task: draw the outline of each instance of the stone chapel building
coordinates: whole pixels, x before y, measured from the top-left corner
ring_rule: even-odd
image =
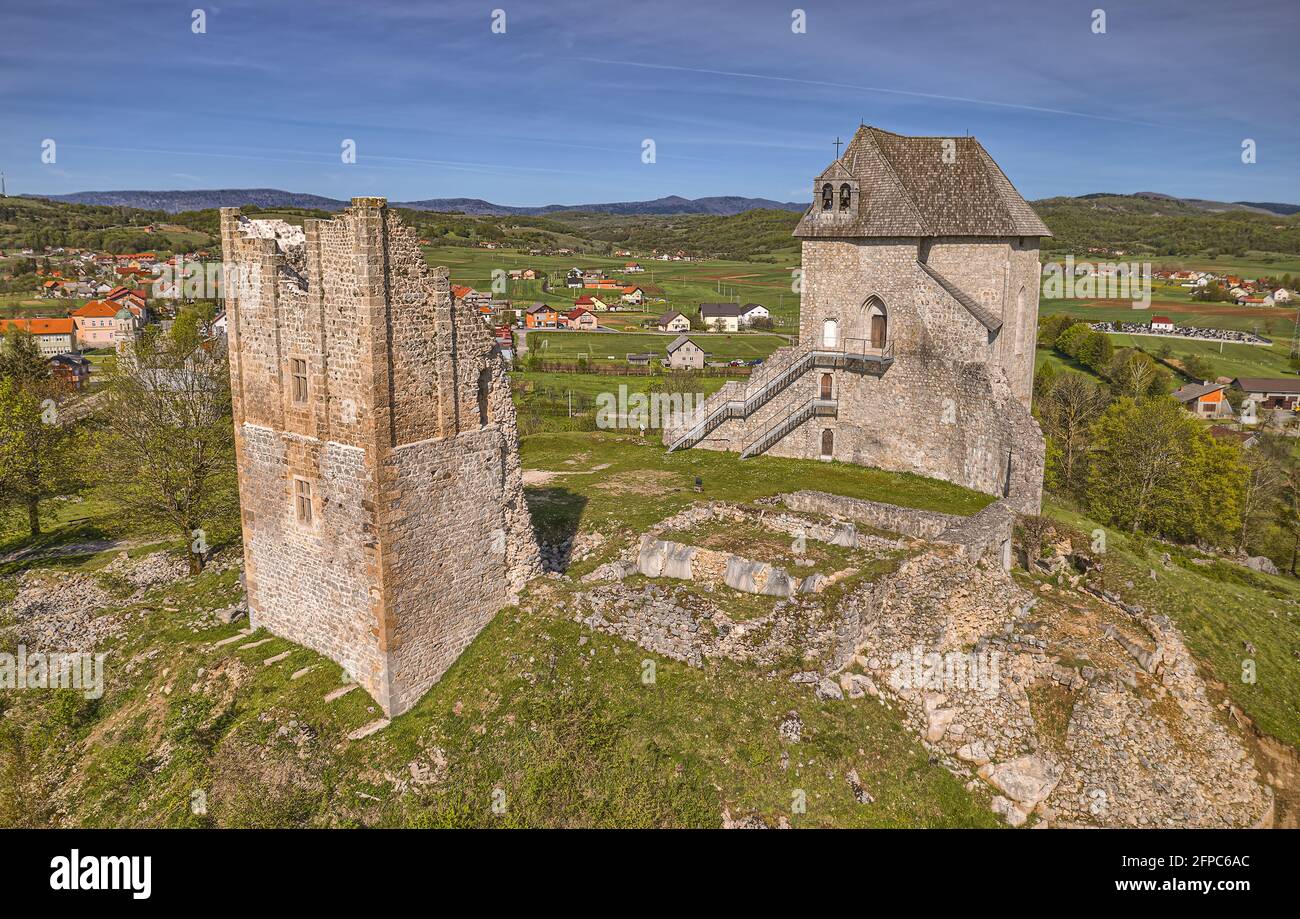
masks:
[[[1039,239],[1051,233],[975,138],[907,137],[863,125],[839,158],[813,180],[812,203],[793,233],[803,241],[799,343],[776,351],[747,382],[730,381],[693,416],[664,431],[669,450],[699,447],[737,451],[744,458],[759,454],[836,460],[931,476],[1005,498],[1016,511],[1036,513],[1040,506],[1045,443],[1031,411],[1040,273]]]

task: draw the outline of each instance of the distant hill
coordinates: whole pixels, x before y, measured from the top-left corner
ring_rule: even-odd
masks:
[[[757,209],[802,212],[807,204],[733,196],[720,196],[689,199],[678,196],[669,196],[653,200],[573,205],[556,204],[534,207],[500,205],[480,199],[466,198],[444,198],[390,203],[395,207],[447,213],[459,212],[473,216],[538,216],[556,213],[592,213],[634,216],[639,215],[699,214],[729,216]],[[299,208],[337,211],[347,206],[347,201],[315,195],[289,192],[276,189],[220,189],[210,190],[80,192],[62,195],[27,195],[68,203],[137,208],[175,213],[221,207],[254,205],[264,208]]]
[[[348,206],[348,202],[316,195],[288,192],[276,189],[221,189],[217,190],[200,190],[152,191],[138,190],[81,192],[62,195],[28,195],[24,196],[68,203],[131,208],[172,213],[221,207],[254,205],[264,208],[303,208],[336,211]]]
[[[1260,202],[1225,202],[1193,198],[1180,198],[1156,192],[1138,192],[1130,195],[1110,193],[1094,193],[1080,196],[1073,200],[1088,201],[1104,201],[1121,208],[1126,200],[1138,204],[1155,204],[1154,210],[1146,207],[1134,208],[1145,213],[1159,212],[1160,206],[1173,209],[1178,213],[1190,211],[1200,211],[1218,213],[1241,211],[1289,216],[1300,211],[1300,205]],[[1070,200],[1064,198],[1044,199],[1044,201],[1055,201]]]

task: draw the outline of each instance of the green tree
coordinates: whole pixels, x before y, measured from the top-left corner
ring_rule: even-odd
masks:
[[[1103,389],[1087,376],[1072,371],[1058,373],[1037,406],[1042,427],[1049,444],[1047,471],[1050,488],[1076,493],[1082,489],[1090,428],[1106,407],[1107,397]]]
[[[1090,510],[1104,521],[1122,529],[1185,541],[1195,539],[1227,546],[1234,541],[1240,523],[1240,502],[1246,475],[1239,448],[1233,442],[1217,441],[1173,400],[1166,397],[1139,399],[1122,397],[1114,401],[1090,429],[1092,441],[1087,482],[1087,498]]]
[[[1108,335],[1098,331],[1091,331],[1088,335],[1084,337],[1078,347],[1076,357],[1082,364],[1101,374],[1113,358],[1114,348]]]
[[[1060,333],[1056,340],[1055,349],[1072,358],[1077,358],[1081,347],[1087,338],[1093,334],[1089,324],[1081,322],[1077,322]]]
[[[5,378],[40,395],[48,395],[51,377],[49,363],[41,354],[34,336],[16,327],[9,327],[0,343],[0,378]]]
[[[143,336],[112,368],[106,385],[102,413],[107,426],[95,459],[101,494],[120,508],[125,519],[178,534],[189,547],[190,568],[194,574],[202,569],[206,547],[214,535],[233,527],[238,511],[229,371],[224,349],[217,340],[196,345],[197,327],[182,323],[172,333]]]
[[[0,499],[5,505],[22,507],[27,511],[29,534],[34,537],[41,535],[40,504],[43,500],[67,493],[76,487],[77,434],[74,428],[64,422],[53,399],[42,397],[40,392],[7,377],[0,377]]]

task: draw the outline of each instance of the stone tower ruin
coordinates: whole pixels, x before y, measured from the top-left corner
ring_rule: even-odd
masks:
[[[390,717],[408,710],[456,659],[483,627],[541,569],[523,492],[514,409],[499,352],[480,318],[453,301],[446,268],[427,268],[413,231],[387,210],[385,198],[360,197],[335,220],[306,220],[300,229],[281,221],[246,219],[237,208],[221,208],[221,230],[227,282],[227,311],[248,604],[252,623],[330,657],[367,690]]]
[[[1030,412],[1039,296],[1039,238],[1052,235],[975,138],[907,137],[863,125],[842,155],[812,181],[813,203],[793,232],[803,242],[799,342],[773,353],[746,383],[730,382],[709,399],[701,411],[664,431],[669,449],[697,447],[737,451],[742,458],[762,454],[842,461],[926,475],[1004,498],[1018,512],[1039,512],[1045,441]]]

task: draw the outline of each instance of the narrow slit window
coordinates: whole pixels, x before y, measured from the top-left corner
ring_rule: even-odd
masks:
[[[313,522],[312,493],[311,482],[300,479],[295,479],[295,509],[298,522],[305,525],[309,525]]]
[[[308,391],[307,368],[305,359],[295,358],[291,360],[292,394],[294,403],[305,403],[308,398]]]

